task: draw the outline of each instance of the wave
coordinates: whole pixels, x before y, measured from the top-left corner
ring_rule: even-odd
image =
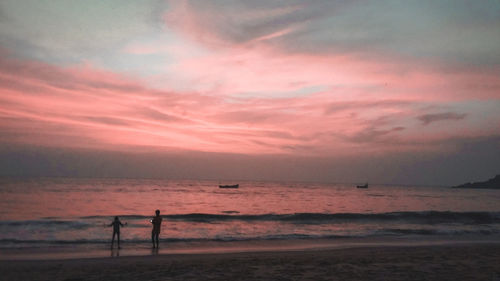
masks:
[[[32,226],[47,227],[56,227],[60,228],[62,227],[74,229],[83,229],[95,226],[92,223],[79,220],[68,220],[46,219],[42,220],[36,220],[14,221],[0,221],[0,227],[6,226],[11,227],[17,227],[15,226],[22,227]]]
[[[420,229],[386,228],[363,233],[349,234],[326,234],[322,235],[312,234],[299,234],[295,233],[289,234],[277,234],[258,236],[245,237],[237,236],[229,236],[198,238],[193,237],[181,238],[160,238],[160,242],[169,243],[211,242],[256,241],[287,240],[329,239],[367,238],[372,237],[397,236],[417,235],[418,236],[434,236],[445,235],[447,238],[450,235],[458,236],[463,235],[496,235],[500,234],[500,230],[458,230]],[[30,247],[57,245],[102,244],[110,244],[110,239],[89,239],[67,240],[33,240],[11,239],[0,239],[0,248],[11,245],[22,245]],[[131,244],[150,244],[151,240],[147,238],[143,239],[122,239],[121,242]]]
[[[342,222],[349,221],[389,221],[393,220],[414,221],[423,221],[429,223],[443,223],[447,222],[470,223],[482,223],[486,224],[495,223],[500,223],[500,212],[460,212],[438,211],[424,211],[420,212],[400,212],[378,213],[304,213],[282,214],[268,214],[248,215],[242,214],[238,215],[234,214],[214,214],[196,213],[168,215],[163,215],[164,219],[198,222],[210,222],[236,220],[247,221],[273,221],[296,222],[333,222],[338,221]],[[132,219],[148,219],[152,216],[128,215],[122,215],[121,218]],[[81,217],[84,219],[97,218],[104,218],[100,216]],[[106,216],[106,219],[113,216]]]
[[[407,223],[430,224],[453,223],[466,224],[491,224],[500,223],[500,212],[452,212],[430,211],[425,211],[421,212],[400,212],[378,213],[304,213],[282,214],[259,214],[255,215],[243,214],[213,214],[197,213],[185,214],[163,215],[166,220],[191,222],[214,223],[228,221],[262,222],[269,221],[300,224],[320,224],[353,222],[354,223],[366,223],[382,221],[387,222]],[[96,226],[107,225],[115,216],[80,216],[77,220],[59,219],[53,217],[39,220],[13,221],[0,221],[0,226],[45,226],[64,227],[80,229]],[[118,215],[122,220],[149,220],[152,216],[134,215]],[[128,226],[143,227],[143,225],[130,222]]]

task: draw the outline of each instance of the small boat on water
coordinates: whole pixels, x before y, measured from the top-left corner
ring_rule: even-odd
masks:
[[[219,188],[239,188],[239,184],[234,184],[236,185],[219,185]]]
[[[368,183],[364,184],[366,185],[357,185],[357,188],[368,188]]]

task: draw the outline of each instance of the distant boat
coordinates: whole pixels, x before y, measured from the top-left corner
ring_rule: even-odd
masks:
[[[357,188],[368,188],[368,183],[364,184],[366,185],[357,185]]]
[[[219,185],[219,188],[239,188],[239,184],[234,184],[236,185]]]

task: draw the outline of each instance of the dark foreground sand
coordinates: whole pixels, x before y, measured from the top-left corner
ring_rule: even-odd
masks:
[[[131,280],[493,280],[500,281],[500,244],[459,244],[457,245],[405,247],[373,247],[325,250],[215,254],[164,255],[152,256],[84,259],[39,261],[0,261],[0,280],[118,280],[122,281]]]

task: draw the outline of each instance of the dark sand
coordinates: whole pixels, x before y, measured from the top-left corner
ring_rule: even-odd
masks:
[[[122,281],[131,280],[313,280],[317,281],[322,280],[489,280],[500,281],[500,244],[458,244],[456,245],[426,246],[392,246],[321,250],[211,254],[194,254],[146,256],[38,261],[0,261],[0,280],[118,280]]]

